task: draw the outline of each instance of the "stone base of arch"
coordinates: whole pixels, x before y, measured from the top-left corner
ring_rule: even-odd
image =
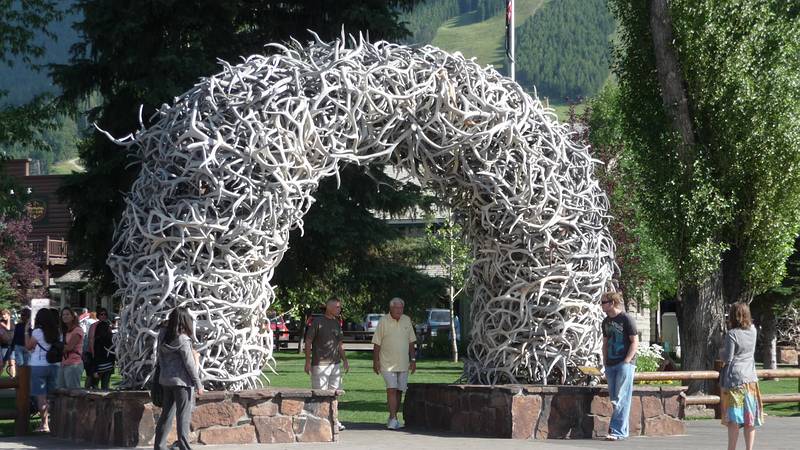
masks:
[[[409,430],[442,431],[466,435],[518,439],[590,439],[606,437],[612,409],[606,386],[466,385],[422,384],[410,384],[404,404],[404,417]],[[630,422],[630,435],[665,436],[686,434],[684,419],[685,399],[685,387],[663,387],[635,386],[632,399]]]
[[[335,424],[338,420],[338,399],[345,391],[335,391],[304,389],[274,388],[237,391],[207,392],[197,398],[191,421],[190,442],[209,445],[236,444],[314,442],[332,442],[338,440],[339,432]],[[162,409],[153,405],[148,391],[96,391],[59,389],[52,395],[50,428],[54,437],[76,442],[89,443],[101,446],[128,447],[153,446],[156,425]],[[175,420],[167,440],[168,445],[176,440]]]

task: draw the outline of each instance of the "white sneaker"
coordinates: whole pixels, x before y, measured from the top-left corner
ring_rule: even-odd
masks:
[[[346,428],[342,423],[338,423],[338,430],[341,431],[345,430]]]
[[[390,418],[387,424],[387,428],[393,430],[400,428],[400,426],[399,421],[395,418]]]

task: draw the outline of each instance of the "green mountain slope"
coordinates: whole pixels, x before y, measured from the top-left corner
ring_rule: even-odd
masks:
[[[451,52],[459,51],[467,58],[475,57],[478,63],[482,65],[491,65],[501,72],[505,71],[505,15],[504,11],[484,21],[477,21],[478,11],[471,11],[448,20],[444,25],[439,28],[432,42],[433,45]],[[521,25],[529,18],[544,4],[546,0],[518,0],[515,11],[515,29],[519,29]]]

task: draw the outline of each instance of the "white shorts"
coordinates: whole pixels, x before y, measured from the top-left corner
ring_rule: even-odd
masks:
[[[333,364],[314,366],[311,367],[311,373],[312,389],[336,390],[340,387],[341,377],[341,371],[339,362]]]
[[[398,372],[380,371],[384,379],[387,389],[397,389],[403,392],[407,390],[408,377],[409,373],[408,371]]]

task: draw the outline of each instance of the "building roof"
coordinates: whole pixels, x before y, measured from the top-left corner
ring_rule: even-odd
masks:
[[[89,280],[88,274],[88,270],[80,269],[74,269],[59,277],[54,279],[54,283],[57,285],[71,284],[82,283],[87,283]]]

